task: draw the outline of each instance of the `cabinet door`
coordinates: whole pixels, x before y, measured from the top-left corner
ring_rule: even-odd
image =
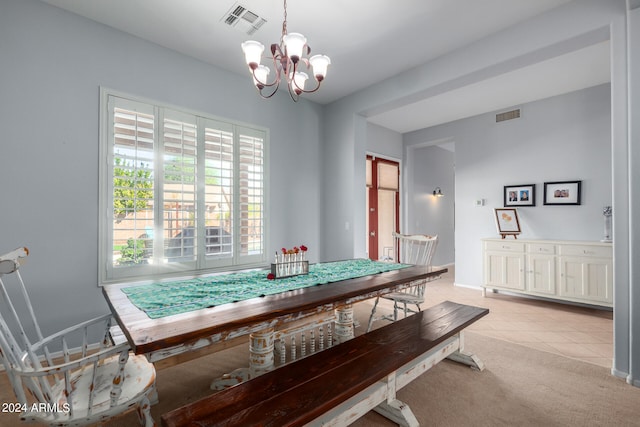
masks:
[[[559,260],[560,265],[559,284],[559,292],[560,296],[576,298],[582,298],[584,293],[583,288],[584,283],[583,266],[584,262],[582,258],[561,257]]]
[[[525,290],[525,281],[524,266],[525,258],[524,254],[500,252],[493,252],[487,251],[485,254],[485,283],[486,285],[519,290]]]
[[[560,257],[560,273],[559,277],[560,295],[565,297],[576,298],[590,302],[598,303],[603,302],[612,303],[612,260],[608,258],[572,257]]]
[[[585,263],[584,272],[585,276],[584,297],[590,301],[613,303],[612,293],[613,265],[611,259],[604,259],[594,258],[589,260]]]
[[[556,295],[555,281],[556,283],[555,256],[543,255],[529,255],[527,259],[527,287],[529,292],[548,295]]]

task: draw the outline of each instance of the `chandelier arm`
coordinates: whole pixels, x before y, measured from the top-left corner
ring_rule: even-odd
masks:
[[[295,90],[301,93],[312,93],[318,91],[321,85],[322,81],[315,78],[315,75],[314,78],[317,82],[316,88],[310,90],[306,90],[299,87],[296,83],[294,78],[291,79],[289,86],[289,90],[291,93],[291,86],[295,86]],[[312,70],[309,62],[306,58],[302,58],[299,62],[303,62],[306,66],[308,70]],[[292,75],[295,75],[295,73],[298,69],[296,64],[294,64],[294,70]],[[298,95],[299,98],[299,94]]]
[[[315,88],[311,90],[307,90],[301,89],[301,93],[312,93],[318,91],[321,85],[321,81],[316,80],[317,82],[317,84]]]
[[[298,69],[297,63],[291,61],[286,57],[287,61],[286,62],[287,66],[285,69],[283,65],[283,71],[285,75],[285,79],[287,80],[287,85],[290,92],[291,89],[298,90],[302,91],[295,82],[295,75]],[[289,69],[291,65],[289,64],[294,64],[291,70]],[[285,62],[283,59],[283,63]],[[295,86],[295,88],[292,87]]]
[[[299,94],[295,93],[292,89],[291,85],[289,84],[287,85],[289,94],[291,98],[294,102],[298,102],[299,98]]]
[[[266,95],[264,95],[262,91],[263,91],[264,88],[262,89],[257,88],[259,95],[264,99],[268,99],[274,96],[277,91],[278,91],[279,85],[279,80],[274,83],[276,85],[275,86],[270,94]]]
[[[282,48],[281,50],[281,46],[275,43],[271,44],[271,51],[272,55],[275,59],[276,56],[284,57],[284,54]]]

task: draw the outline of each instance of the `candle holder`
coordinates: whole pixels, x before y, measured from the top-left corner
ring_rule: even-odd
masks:
[[[275,262],[271,264],[271,272],[275,279],[304,275],[309,273],[309,262],[304,259],[304,253],[296,253],[294,254],[284,254],[280,255],[276,254]]]

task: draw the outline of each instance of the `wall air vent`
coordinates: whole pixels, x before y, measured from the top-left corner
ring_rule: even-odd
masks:
[[[244,6],[236,2],[226,14],[222,17],[221,21],[230,26],[238,29],[248,35],[253,35],[266,21],[266,19],[262,18],[255,13],[249,10]]]
[[[496,123],[497,123],[508,120],[516,119],[521,117],[521,111],[520,109],[517,109],[513,110],[496,114]]]

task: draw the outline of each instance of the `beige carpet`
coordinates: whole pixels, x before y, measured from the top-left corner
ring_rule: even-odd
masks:
[[[410,406],[420,423],[427,426],[640,426],[640,388],[635,388],[616,378],[605,368],[468,332],[466,336],[466,348],[481,358],[487,367],[483,372],[476,372],[465,366],[448,361],[443,361],[398,393],[398,398]],[[161,414],[210,393],[209,385],[212,378],[246,364],[248,353],[246,346],[240,346],[159,371],[157,380],[160,402],[151,409],[159,426]],[[354,426],[393,426],[391,422],[373,412],[355,422]],[[111,427],[138,425],[135,414],[126,414],[104,425]],[[0,377],[0,402],[12,401],[10,391],[6,387],[6,376]],[[0,414],[0,426],[14,427],[17,419],[14,415]],[[357,309],[357,317],[362,321],[366,313]]]

